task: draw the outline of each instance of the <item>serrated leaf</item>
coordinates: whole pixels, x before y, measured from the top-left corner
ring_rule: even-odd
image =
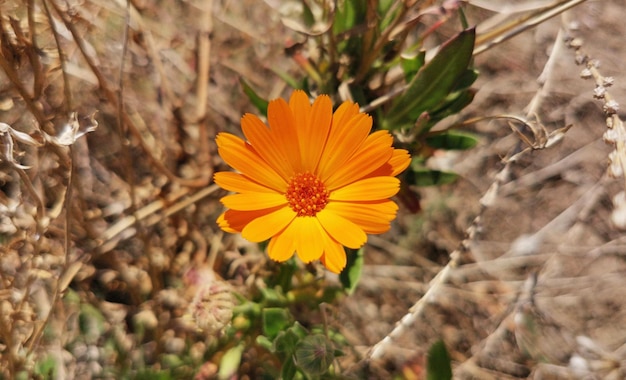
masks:
[[[432,345],[428,352],[427,367],[427,372],[426,376],[427,380],[448,380],[452,378],[452,374],[451,361],[443,341],[439,340]]]
[[[428,146],[438,149],[451,150],[463,150],[472,148],[479,142],[475,135],[465,132],[453,130],[449,130],[442,133],[438,133],[434,135],[426,137],[425,141]]]
[[[263,332],[265,336],[272,340],[277,336],[279,332],[283,331],[291,324],[290,317],[290,313],[286,309],[282,308],[265,308],[262,312],[262,316]]]
[[[267,115],[267,111],[269,102],[258,95],[250,85],[242,78],[240,78],[240,83],[244,92],[248,97],[251,102],[259,111],[262,115]]]
[[[428,169],[425,168],[414,171],[414,185],[425,187],[426,186],[436,186],[448,184],[452,183],[458,178],[458,174],[455,173]]]
[[[471,61],[475,38],[475,29],[471,28],[463,31],[443,44],[435,57],[423,66],[411,81],[403,95],[397,98],[388,114],[388,118],[383,121],[385,129],[392,129],[411,123],[410,115],[417,115],[436,107],[457,87],[460,81],[465,82],[469,65]]]
[[[357,250],[348,250],[347,255],[347,262],[346,266],[339,275],[340,282],[348,294],[352,294],[356,288],[361,276],[364,261],[363,248]]]

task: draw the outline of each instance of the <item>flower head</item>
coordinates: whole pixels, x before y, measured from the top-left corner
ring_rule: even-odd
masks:
[[[236,193],[223,197],[221,201],[227,209],[218,219],[218,225],[227,232],[240,232],[248,241],[259,242],[269,239],[268,254],[272,260],[284,261],[292,257],[294,252],[306,263],[319,259],[332,272],[338,273],[347,265],[344,246],[356,249],[365,243],[367,234],[379,234],[387,231],[399,208],[390,198],[398,192],[400,183],[396,176],[410,164],[408,151],[392,147],[393,137],[386,131],[378,131],[371,134],[372,120],[370,116],[360,112],[357,104],[346,101],[333,112],[330,98],[325,95],[318,96],[312,105],[304,91],[294,91],[288,103],[282,98],[271,101],[268,108],[268,127],[258,117],[246,113],[241,120],[242,129],[247,141],[228,133],[219,133],[216,138],[219,153],[223,160],[238,172],[217,172],[214,177],[216,183],[223,188]]]

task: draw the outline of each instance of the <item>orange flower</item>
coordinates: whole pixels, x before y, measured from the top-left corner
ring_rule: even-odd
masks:
[[[393,137],[386,131],[378,131],[371,134],[372,120],[370,116],[360,112],[357,104],[346,101],[333,113],[331,100],[327,95],[318,96],[312,105],[304,91],[294,91],[288,103],[282,98],[269,102],[268,115],[269,128],[255,115],[245,113],[240,124],[247,141],[228,133],[219,133],[216,139],[219,154],[225,162],[239,172],[217,172],[214,177],[216,183],[223,188],[236,193],[223,197],[221,201],[227,209],[216,221],[224,231],[233,233],[240,232],[248,241],[259,242],[269,239],[268,252],[271,259],[282,262],[292,257],[295,252],[306,263],[319,259],[332,272],[339,273],[346,266],[346,255],[343,246],[356,249],[366,243],[366,234],[380,234],[388,230],[398,208],[389,198],[398,193],[400,181],[395,177],[411,163],[408,151],[392,148]]]

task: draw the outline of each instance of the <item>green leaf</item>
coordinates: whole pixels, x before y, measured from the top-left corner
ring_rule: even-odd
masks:
[[[442,45],[438,53],[427,63],[422,67],[411,81],[403,95],[397,98],[388,113],[389,117],[383,121],[383,128],[388,129],[394,129],[414,122],[414,117],[411,121],[411,115],[420,115],[425,111],[429,111],[437,107],[452,92],[461,84],[467,83],[467,71],[471,61],[475,38],[475,29],[471,28],[463,31]]]
[[[258,95],[250,85],[242,78],[240,78],[240,83],[244,92],[248,97],[252,103],[259,111],[262,115],[267,115],[267,111],[269,102]]]
[[[396,10],[392,9],[392,7],[396,2],[396,0],[378,0],[378,12],[380,21],[379,24],[379,30],[383,30],[389,27],[391,24],[398,16],[401,12],[401,7],[396,7]]]
[[[467,89],[450,94],[438,107],[438,108],[430,112],[430,117],[429,121],[433,124],[443,119],[448,116],[459,113],[464,108],[473,101],[476,91],[473,89]]]
[[[278,264],[278,271],[275,275],[268,279],[268,286],[279,286],[284,292],[288,292],[293,286],[292,282],[295,274],[297,272],[298,268],[295,258],[292,258],[282,263]]]
[[[285,296],[282,291],[281,287],[277,286],[276,288],[262,288],[260,291],[265,305],[272,305],[274,306],[278,304],[283,304],[286,300]]]
[[[184,364],[184,363],[181,357],[177,354],[163,354],[160,359],[160,361],[162,368],[166,369],[170,369],[179,367]]]
[[[290,314],[287,309],[281,308],[264,308],[262,314],[263,334],[272,340],[277,336],[279,332],[284,331],[290,324]]]
[[[289,358],[283,362],[281,370],[281,379],[286,380],[290,380],[294,378],[296,374],[297,370],[297,369],[296,365],[294,361],[291,357]]]
[[[288,329],[287,331],[283,331],[279,332],[273,343],[273,352],[281,352],[290,354],[295,350],[296,346],[300,340],[300,337],[292,330]]]
[[[83,339],[90,344],[97,341],[103,335],[105,328],[105,319],[100,310],[90,304],[80,304],[80,311],[78,320],[79,324],[78,325]]]
[[[34,371],[36,375],[37,375],[41,378],[46,379],[52,379],[56,378],[57,369],[56,362],[53,356],[50,355],[45,357],[45,359],[41,359],[36,362]]]
[[[453,183],[458,177],[458,174],[450,172],[446,172],[437,170],[433,170],[424,168],[413,171],[415,185],[424,187],[427,186],[436,186]]]
[[[218,379],[221,380],[230,379],[236,374],[241,362],[241,357],[244,350],[244,344],[240,344],[236,346],[229,349],[224,355],[220,361],[220,364],[218,374]]]
[[[444,132],[436,134],[426,137],[426,144],[432,148],[450,150],[463,150],[472,148],[478,143],[477,137],[473,134],[465,132],[453,130],[449,130]]]
[[[350,294],[354,292],[361,276],[364,261],[363,248],[357,250],[348,250],[347,255],[347,262],[346,266],[339,275],[340,282],[345,290]]]
[[[458,79],[457,83],[453,89],[453,91],[457,91],[466,89],[470,87],[474,83],[478,77],[478,71],[472,68],[468,68]]]
[[[301,341],[296,348],[295,355],[296,364],[307,374],[311,376],[318,376],[327,372],[334,359],[334,350],[332,345],[324,335],[317,334],[308,336]]]
[[[363,17],[363,11],[361,8],[359,0],[347,0],[338,4],[335,14],[333,25],[333,31],[335,35],[339,34],[348,30],[354,27],[358,23],[358,19]]]
[[[410,82],[414,78],[417,73],[423,66],[425,62],[425,51],[420,51],[415,57],[409,58],[405,57],[401,57],[400,63],[404,73],[405,81]]]
[[[260,335],[256,337],[256,343],[263,348],[271,352],[274,352],[274,345],[271,340],[269,340],[266,336]]]
[[[303,8],[303,12],[302,17],[303,15],[303,20],[306,26],[311,27],[315,24],[315,17],[312,10],[311,9],[307,3],[307,2],[302,1]]]
[[[427,380],[447,380],[452,379],[452,374],[451,361],[443,341],[439,340],[432,345],[428,352],[427,367]]]
[[[435,110],[429,111],[428,117],[419,120],[423,120],[423,123],[415,122],[415,128],[417,131],[416,135],[418,138],[429,132],[431,128],[437,124],[438,122],[451,115],[457,114],[469,104],[473,101],[476,91],[470,88],[450,94]]]

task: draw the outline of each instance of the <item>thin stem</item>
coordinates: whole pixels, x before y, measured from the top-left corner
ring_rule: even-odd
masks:
[[[504,25],[486,33],[482,33],[476,37],[475,49],[473,54],[478,55],[527,30],[538,25],[551,18],[573,7],[586,1],[587,0],[566,0],[535,12],[530,12]]]

